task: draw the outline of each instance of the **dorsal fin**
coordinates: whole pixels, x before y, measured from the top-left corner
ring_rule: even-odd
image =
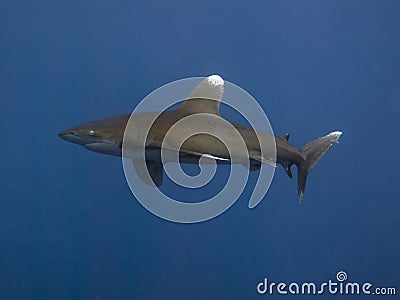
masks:
[[[191,92],[186,98],[183,102],[179,108],[179,110],[184,111],[190,113],[207,113],[211,114],[220,115],[219,110],[219,105],[224,93],[224,81],[220,76],[216,75],[212,75],[202,80]]]
[[[287,133],[283,135],[282,138],[283,138],[287,141],[289,141],[289,135],[290,137],[289,133]]]

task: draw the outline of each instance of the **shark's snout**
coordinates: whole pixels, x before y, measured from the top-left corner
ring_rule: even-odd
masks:
[[[84,144],[84,140],[81,135],[79,135],[76,131],[70,130],[65,130],[58,133],[58,136],[64,140],[66,140],[66,141],[78,144]]]
[[[58,135],[60,138],[65,139],[68,135],[72,134],[73,136],[74,132],[67,130],[65,130],[60,132],[59,131]]]

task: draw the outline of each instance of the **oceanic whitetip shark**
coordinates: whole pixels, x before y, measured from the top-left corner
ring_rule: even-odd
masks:
[[[160,151],[166,133],[177,121],[194,114],[207,114],[208,118],[204,122],[210,125],[211,130],[216,127],[217,121],[222,119],[219,109],[224,90],[224,81],[219,75],[213,75],[204,79],[189,95],[177,109],[161,112],[151,127],[144,142],[147,168],[152,182],[138,174],[145,183],[160,187],[163,183],[163,165],[161,160]],[[242,137],[248,150],[245,159],[249,162],[248,167],[251,171],[259,169],[263,163],[271,163],[272,158],[267,156],[272,154],[261,150],[260,143],[267,149],[273,144],[276,149],[276,162],[283,166],[288,176],[292,178],[291,166],[295,164],[298,171],[298,198],[301,205],[303,199],[307,176],[310,171],[333,144],[337,142],[343,132],[335,131],[330,133],[307,144],[299,150],[288,142],[289,134],[280,137],[258,132],[251,128],[240,124],[230,123]],[[89,150],[115,156],[122,156],[124,133],[131,115],[127,114],[89,122],[60,132],[59,136],[63,139],[83,146]],[[178,150],[180,162],[197,164],[202,156],[215,159],[217,163],[226,164],[231,162],[230,154],[224,144],[218,139],[211,135],[205,134],[197,134],[186,140]],[[178,138],[182,134],[190,135],[191,131],[198,132],[196,122],[192,122],[190,127],[185,128],[185,132],[178,130],[172,133]],[[154,113],[138,113],[138,119],[154,118]],[[133,143],[141,144],[140,138],[132,137]]]

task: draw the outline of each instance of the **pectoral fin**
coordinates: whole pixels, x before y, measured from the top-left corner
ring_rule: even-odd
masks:
[[[158,187],[162,185],[163,183],[163,164],[162,164],[161,160],[148,160],[144,161],[146,162],[145,168],[140,162],[136,160],[132,160],[136,171],[141,180],[146,184],[150,186],[154,186]]]

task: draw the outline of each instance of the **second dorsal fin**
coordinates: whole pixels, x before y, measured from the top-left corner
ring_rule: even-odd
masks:
[[[283,138],[287,141],[289,141],[289,135],[290,137],[289,133],[287,133],[283,135],[282,138]]]

